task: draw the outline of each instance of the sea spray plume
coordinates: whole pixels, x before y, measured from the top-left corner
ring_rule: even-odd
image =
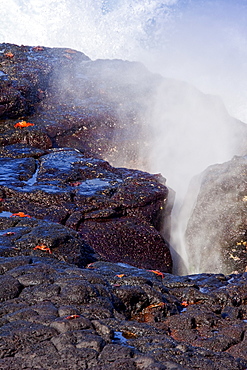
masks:
[[[239,140],[243,124],[229,116],[223,104],[219,98],[204,94],[189,84],[170,79],[166,79],[159,75],[152,74],[140,63],[117,60],[99,60],[95,61],[87,61],[75,66],[72,75],[66,75],[62,70],[60,81],[63,99],[68,102],[68,93],[81,106],[88,110],[88,98],[97,112],[106,112],[104,123],[109,126],[106,130],[107,134],[104,139],[108,144],[105,149],[97,153],[116,166],[125,166],[133,168],[141,168],[150,172],[161,172],[167,179],[167,185],[175,190],[177,194],[177,198],[173,213],[174,217],[171,242],[173,249],[173,255],[176,268],[175,272],[184,273],[188,272],[190,268],[186,259],[186,244],[184,238],[187,223],[193,209],[199,187],[200,181],[194,186],[193,191],[186,195],[186,200],[181,215],[179,211],[186,193],[191,178],[194,174],[202,171],[211,164],[223,162],[231,158],[237,151],[240,155],[242,149]],[[102,137],[99,125],[95,134]],[[239,136],[234,137],[235,131],[239,131]]]
[[[48,0],[44,2],[40,0],[1,0],[0,9],[3,18],[0,36],[1,42],[11,42],[19,44],[27,44],[31,45],[42,44],[46,46],[71,47],[82,51],[94,59],[99,58],[112,58],[137,59],[141,49],[152,46],[159,35],[161,22],[168,24],[172,15],[172,7],[178,2],[174,0],[159,1],[155,0],[85,0],[81,2],[74,0],[62,0],[58,2],[53,0]]]
[[[202,171],[208,166],[213,163],[222,162],[232,157],[238,150],[235,145],[232,135],[232,126],[237,125],[236,120],[229,116],[223,104],[218,97],[203,94],[192,86],[186,83],[167,79],[163,79],[158,88],[155,96],[150,107],[150,114],[151,126],[153,130],[152,145],[150,152],[150,167],[154,171],[162,171],[168,179],[170,185],[182,196],[185,194],[190,179],[196,174]]]
[[[188,221],[193,210],[200,187],[200,178],[199,174],[187,193],[190,178],[201,172],[212,163],[221,163],[230,159],[235,153],[244,154],[245,144],[241,145],[242,137],[246,137],[246,125],[229,116],[222,102],[216,97],[203,94],[189,84],[167,79],[163,79],[157,90],[157,94],[150,107],[150,118],[152,130],[152,137],[150,147],[149,165],[153,172],[162,172],[167,179],[167,184],[176,191],[176,202],[174,208],[171,235],[171,241],[174,264],[174,273],[180,273],[199,272],[203,264],[195,262],[197,271],[189,261],[187,255],[187,244],[185,240],[185,233]],[[190,252],[190,258],[194,253],[200,260],[200,252],[196,252],[195,242]],[[219,256],[219,251],[215,247],[214,256]],[[218,273],[222,266],[218,265]],[[210,231],[205,230],[205,234]],[[215,258],[216,265],[218,260]]]
[[[242,120],[247,122],[247,115],[246,100],[247,96],[245,78],[247,71],[246,63],[247,53],[247,21],[246,17],[247,3],[241,0],[231,0],[227,1],[221,0],[187,0],[179,1],[173,9],[175,14],[172,18],[171,27],[168,34],[164,28],[163,31],[160,23],[160,32],[156,31],[156,36],[159,32],[159,47],[155,46],[151,51],[143,50],[142,59],[148,68],[165,76],[186,81],[192,84],[204,92],[221,96],[230,114]]]

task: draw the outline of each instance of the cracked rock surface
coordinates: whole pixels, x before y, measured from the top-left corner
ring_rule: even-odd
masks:
[[[1,274],[0,279],[0,365],[2,369],[116,369],[119,365],[123,369],[195,369],[199,368],[214,369],[245,369],[247,365],[246,344],[247,313],[246,308],[246,274],[230,276],[216,275],[203,275],[176,277],[170,274],[158,275],[154,272],[140,269],[121,263],[96,262],[83,269],[49,257],[28,256],[0,257]]]

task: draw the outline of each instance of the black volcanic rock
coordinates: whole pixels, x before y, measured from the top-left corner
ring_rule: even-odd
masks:
[[[50,256],[48,257],[75,264],[80,267],[84,267],[88,264],[97,260],[97,257],[92,249],[83,241],[78,233],[70,229],[59,224],[31,218],[15,216],[16,217],[0,217],[0,257],[7,256],[5,257],[32,255],[35,256]],[[32,277],[34,280],[39,279],[34,270]],[[46,275],[42,273],[42,279]],[[45,248],[42,250],[42,245]]]
[[[29,115],[34,109],[34,105],[41,100],[46,94],[50,77],[55,65],[62,64],[68,62],[66,50],[37,47],[21,46],[5,43],[0,45],[1,49],[0,58],[1,71],[0,78],[1,83],[0,106],[0,116],[3,118],[11,117],[12,118]],[[90,60],[84,54],[77,52],[82,60]]]
[[[0,190],[2,194],[1,210],[18,214],[20,211],[32,217],[41,218],[69,226],[79,231],[86,242],[107,261],[122,261],[142,267],[160,269],[166,272],[171,272],[172,263],[168,245],[158,231],[162,226],[168,193],[168,189],[159,182],[159,177],[139,171],[111,167],[108,162],[99,159],[86,157],[78,151],[71,149],[54,149],[36,159],[30,156],[18,159],[21,148],[13,150],[13,146],[6,151],[18,158],[6,157],[0,158],[1,168]],[[36,226],[27,237],[27,244],[33,244],[32,235],[37,234],[36,243],[40,244],[37,239],[42,239],[42,225],[38,230]],[[58,226],[50,227],[47,223],[44,228],[49,234],[49,228],[53,229],[54,236],[63,232]],[[46,240],[41,243],[55,246],[56,242]],[[75,253],[71,249],[71,256]]]
[[[85,269],[53,259],[32,255],[24,257],[0,257],[0,267],[4,298],[0,303],[0,365],[3,370],[20,368],[33,369],[37,368],[84,369],[113,369],[119,366],[124,369],[195,369],[244,370],[247,365],[246,353],[244,350],[247,313],[245,305],[245,294],[241,290],[241,284],[246,284],[246,274],[228,276],[208,274],[178,277],[168,274],[159,275],[155,272],[139,269],[129,265],[119,263],[95,262]],[[238,306],[229,298],[233,296],[237,288],[239,292]],[[188,293],[188,289],[196,291],[193,297]],[[43,271],[46,280],[39,278]],[[222,293],[226,298],[224,302]]]
[[[156,269],[166,272],[171,272],[170,266],[172,265],[168,244],[164,244],[164,240],[160,234],[155,228],[144,220],[136,217],[122,217],[120,218],[105,219],[103,222],[101,219],[95,220],[96,219],[86,220],[80,225],[78,230],[82,233],[84,240],[96,250],[105,260],[115,262],[121,261],[127,263],[143,268]]]
[[[201,271],[206,271],[216,272],[221,271],[229,274],[233,272],[245,272],[247,268],[247,244],[246,217],[247,195],[246,174],[247,160],[246,156],[242,157],[235,156],[231,161],[221,164],[210,166],[201,176],[201,185],[194,209],[188,223],[186,233],[186,239],[189,249],[191,263],[197,264]]]

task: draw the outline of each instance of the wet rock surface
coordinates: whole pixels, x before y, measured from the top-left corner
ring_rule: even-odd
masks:
[[[113,167],[107,162],[141,168],[147,166],[152,130],[147,124],[149,112],[145,104],[147,98],[152,106],[157,88],[173,91],[171,82],[162,83],[162,77],[151,74],[141,64],[121,61],[92,61],[82,53],[74,50],[1,44],[0,51],[0,369],[7,369],[158,369],[230,369],[246,369],[247,277],[241,264],[239,274],[202,274],[180,277],[172,275],[172,262],[168,243],[161,235],[161,231],[169,237],[169,219],[174,193],[166,187],[164,177],[141,171]],[[244,224],[244,177],[238,194],[241,211],[240,222]],[[239,235],[242,226],[231,233],[230,238],[245,247],[245,239]],[[237,159],[236,178],[245,169],[243,159]],[[245,129],[240,125],[242,142],[234,138],[242,150],[245,144]],[[229,273],[237,269],[235,265],[230,267]],[[172,99],[165,102],[171,105]]]
[[[246,176],[247,156],[240,157],[236,156],[230,161],[222,164],[210,166],[202,175],[202,180],[201,185],[194,209],[187,226],[186,235],[188,245],[192,256],[194,249],[198,250],[197,257],[191,259],[203,272],[210,268],[213,271],[224,271],[229,274],[247,271],[247,242],[246,219],[247,195]]]

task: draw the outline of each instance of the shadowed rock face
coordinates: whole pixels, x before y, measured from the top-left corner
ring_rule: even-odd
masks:
[[[209,270],[214,272],[223,271],[227,273],[246,271],[247,267],[247,250],[246,219],[247,193],[246,178],[247,158],[246,157],[235,157],[230,161],[226,163],[209,167],[202,175],[201,187],[196,202],[195,207],[189,220],[186,232],[186,238],[189,249],[191,263],[198,267],[200,271],[205,271]]]

